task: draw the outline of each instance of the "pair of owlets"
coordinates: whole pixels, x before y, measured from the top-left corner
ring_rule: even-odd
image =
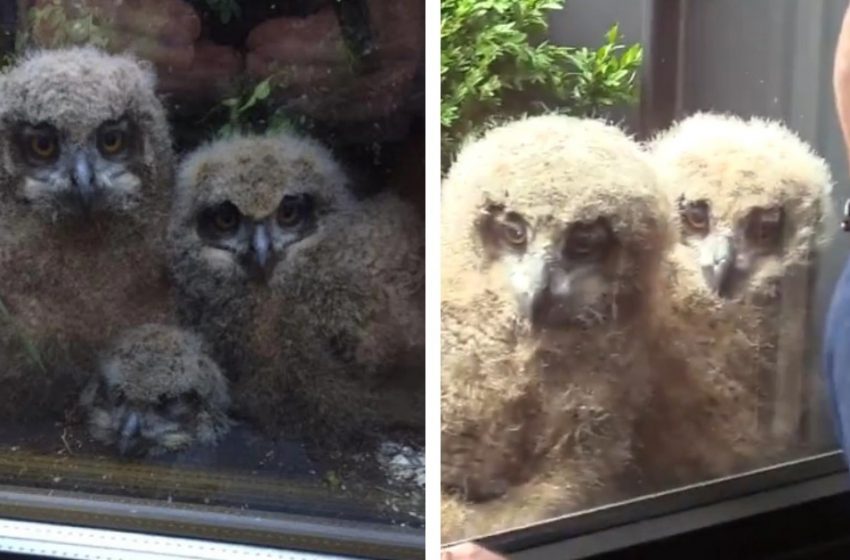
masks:
[[[778,123],[699,113],[656,138],[645,150],[615,127],[596,121],[557,116],[530,118],[496,128],[464,146],[448,174],[442,192],[442,446],[443,534],[447,540],[515,527],[596,503],[727,474],[785,452],[794,442],[800,396],[782,382],[802,374],[807,285],[813,251],[821,241],[832,182],[827,165],[802,140]]]
[[[61,415],[81,393],[94,437],[123,447],[165,451],[195,442],[212,443],[227,430],[229,408],[280,434],[315,428],[340,436],[371,427],[422,426],[424,419],[424,230],[417,215],[391,193],[356,201],[343,172],[328,151],[313,141],[291,135],[239,137],[210,144],[189,155],[176,170],[165,112],[155,93],[155,75],[139,61],[86,48],[30,54],[0,78],[0,353],[0,415],[6,422]]]

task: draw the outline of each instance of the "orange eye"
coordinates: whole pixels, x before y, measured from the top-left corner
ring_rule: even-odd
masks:
[[[277,217],[278,224],[282,227],[292,227],[302,222],[308,215],[311,209],[311,199],[309,195],[303,194],[301,195],[288,195],[284,196],[278,210]]]
[[[518,221],[506,221],[501,224],[501,230],[503,239],[509,244],[515,246],[520,246],[525,244],[527,237],[526,228],[524,224]]]
[[[294,225],[298,223],[301,218],[298,205],[289,201],[285,198],[279,209],[278,216],[278,221],[280,225],[285,227]]]
[[[58,147],[55,138],[49,135],[44,135],[40,134],[32,137],[30,140],[29,146],[32,154],[38,158],[44,160],[50,160],[56,155]]]
[[[240,216],[238,209],[233,204],[226,202],[218,207],[213,214],[213,224],[220,232],[230,232],[234,230],[239,226]]]
[[[508,245],[519,247],[523,246],[528,239],[528,231],[523,220],[517,215],[508,213],[501,222],[500,226],[500,230],[502,237]]]
[[[710,212],[708,204],[704,201],[699,201],[688,203],[684,208],[682,212],[685,224],[692,229],[701,232],[705,231],[709,228]]]
[[[118,130],[107,130],[99,135],[99,148],[103,154],[113,156],[119,154],[125,149],[126,143],[124,131]]]

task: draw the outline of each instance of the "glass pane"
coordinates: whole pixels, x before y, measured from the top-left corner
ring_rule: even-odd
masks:
[[[421,529],[424,523],[424,0],[371,0],[195,1],[21,0],[0,5],[3,74],[0,78],[0,382],[0,484],[230,508],[234,511],[284,512]]]
[[[619,0],[556,2],[523,10],[499,9],[525,2],[496,2],[471,12],[463,1],[442,0],[442,105],[445,178],[442,185],[442,536],[446,543],[522,527],[590,508],[813,456],[836,447],[819,371],[820,332],[831,290],[847,253],[836,221],[847,181],[845,153],[833,107],[830,66],[845,3],[834,1],[665,3]]]

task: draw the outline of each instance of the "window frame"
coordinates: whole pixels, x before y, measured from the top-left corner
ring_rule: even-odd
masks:
[[[424,530],[377,524],[249,510],[240,512],[227,508],[131,498],[122,498],[106,495],[82,496],[76,493],[23,487],[0,486],[0,519],[60,525],[69,529],[82,528],[127,532],[155,537],[176,537],[202,540],[211,543],[225,543],[290,550],[299,550],[316,555],[322,554],[348,558],[361,557],[385,560],[410,560],[422,558],[425,550]],[[0,546],[6,536],[0,526]],[[50,544],[46,538],[41,543]]]
[[[485,547],[508,554],[512,560],[534,560],[548,558],[590,559],[606,553],[605,558],[616,558],[618,553],[629,559],[635,547],[661,546],[665,539],[685,536],[699,530],[712,530],[712,543],[721,547],[727,546],[730,553],[735,552],[737,544],[731,540],[724,529],[727,524],[742,520],[750,520],[826,498],[844,498],[850,505],[850,479],[841,451],[832,451],[727,477],[603,506],[556,518],[537,524],[484,536],[475,540]]]
[[[339,560],[361,558],[388,560],[417,560],[425,556],[425,530],[375,522],[369,523],[334,518],[252,510],[240,511],[233,507],[211,506],[159,499],[131,498],[104,493],[85,494],[33,486],[0,484],[0,559],[23,553],[34,557],[91,558],[134,558],[160,555],[165,558],[281,558],[287,560]],[[17,29],[22,1],[0,2],[0,29]],[[0,49],[13,48],[15,41],[14,33],[2,33],[0,37]],[[363,15],[347,12],[338,17],[350,18]],[[149,548],[152,543],[159,543],[158,550]],[[200,543],[200,547],[189,549],[191,543]],[[21,536],[21,529],[28,531],[25,540]],[[367,31],[367,47],[372,31]]]
[[[243,545],[152,535],[145,535],[101,529],[97,529],[0,519],[0,559],[11,558],[71,558],[83,560],[102,558],[136,560],[140,558],[154,558],[158,557],[190,560],[219,560],[223,558],[235,560],[254,560],[261,558],[268,560],[348,560],[353,558],[281,549],[275,550]]]

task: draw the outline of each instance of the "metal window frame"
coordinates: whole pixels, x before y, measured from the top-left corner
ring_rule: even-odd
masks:
[[[842,452],[834,451],[772,466],[725,478],[697,484],[559,517],[545,522],[485,536],[476,540],[485,547],[508,554],[512,560],[567,559],[588,559],[601,554],[619,551],[628,554],[629,548],[708,527],[716,526],[749,516],[756,516],[822,498],[839,495],[850,491],[850,480]]]
[[[0,559],[10,555],[22,555],[43,558],[64,558],[84,560],[97,560],[104,559],[149,560],[166,557],[175,559],[198,560],[346,560],[352,558],[289,550],[276,550],[252,546],[143,534],[12,520],[0,519]]]
[[[154,500],[134,499],[8,486],[0,486],[0,519],[60,526],[71,532],[86,529],[134,534],[134,542],[144,543],[146,537],[204,540],[210,547],[217,548],[224,544],[304,552],[315,555],[303,558],[322,558],[324,554],[334,558],[370,558],[386,560],[410,560],[424,557],[425,544],[424,531],[397,527],[332,519],[253,511],[240,511],[229,508],[172,503]],[[0,552],[11,535],[7,531],[13,526],[0,524]],[[52,542],[48,533],[34,537],[30,544],[48,545]]]

